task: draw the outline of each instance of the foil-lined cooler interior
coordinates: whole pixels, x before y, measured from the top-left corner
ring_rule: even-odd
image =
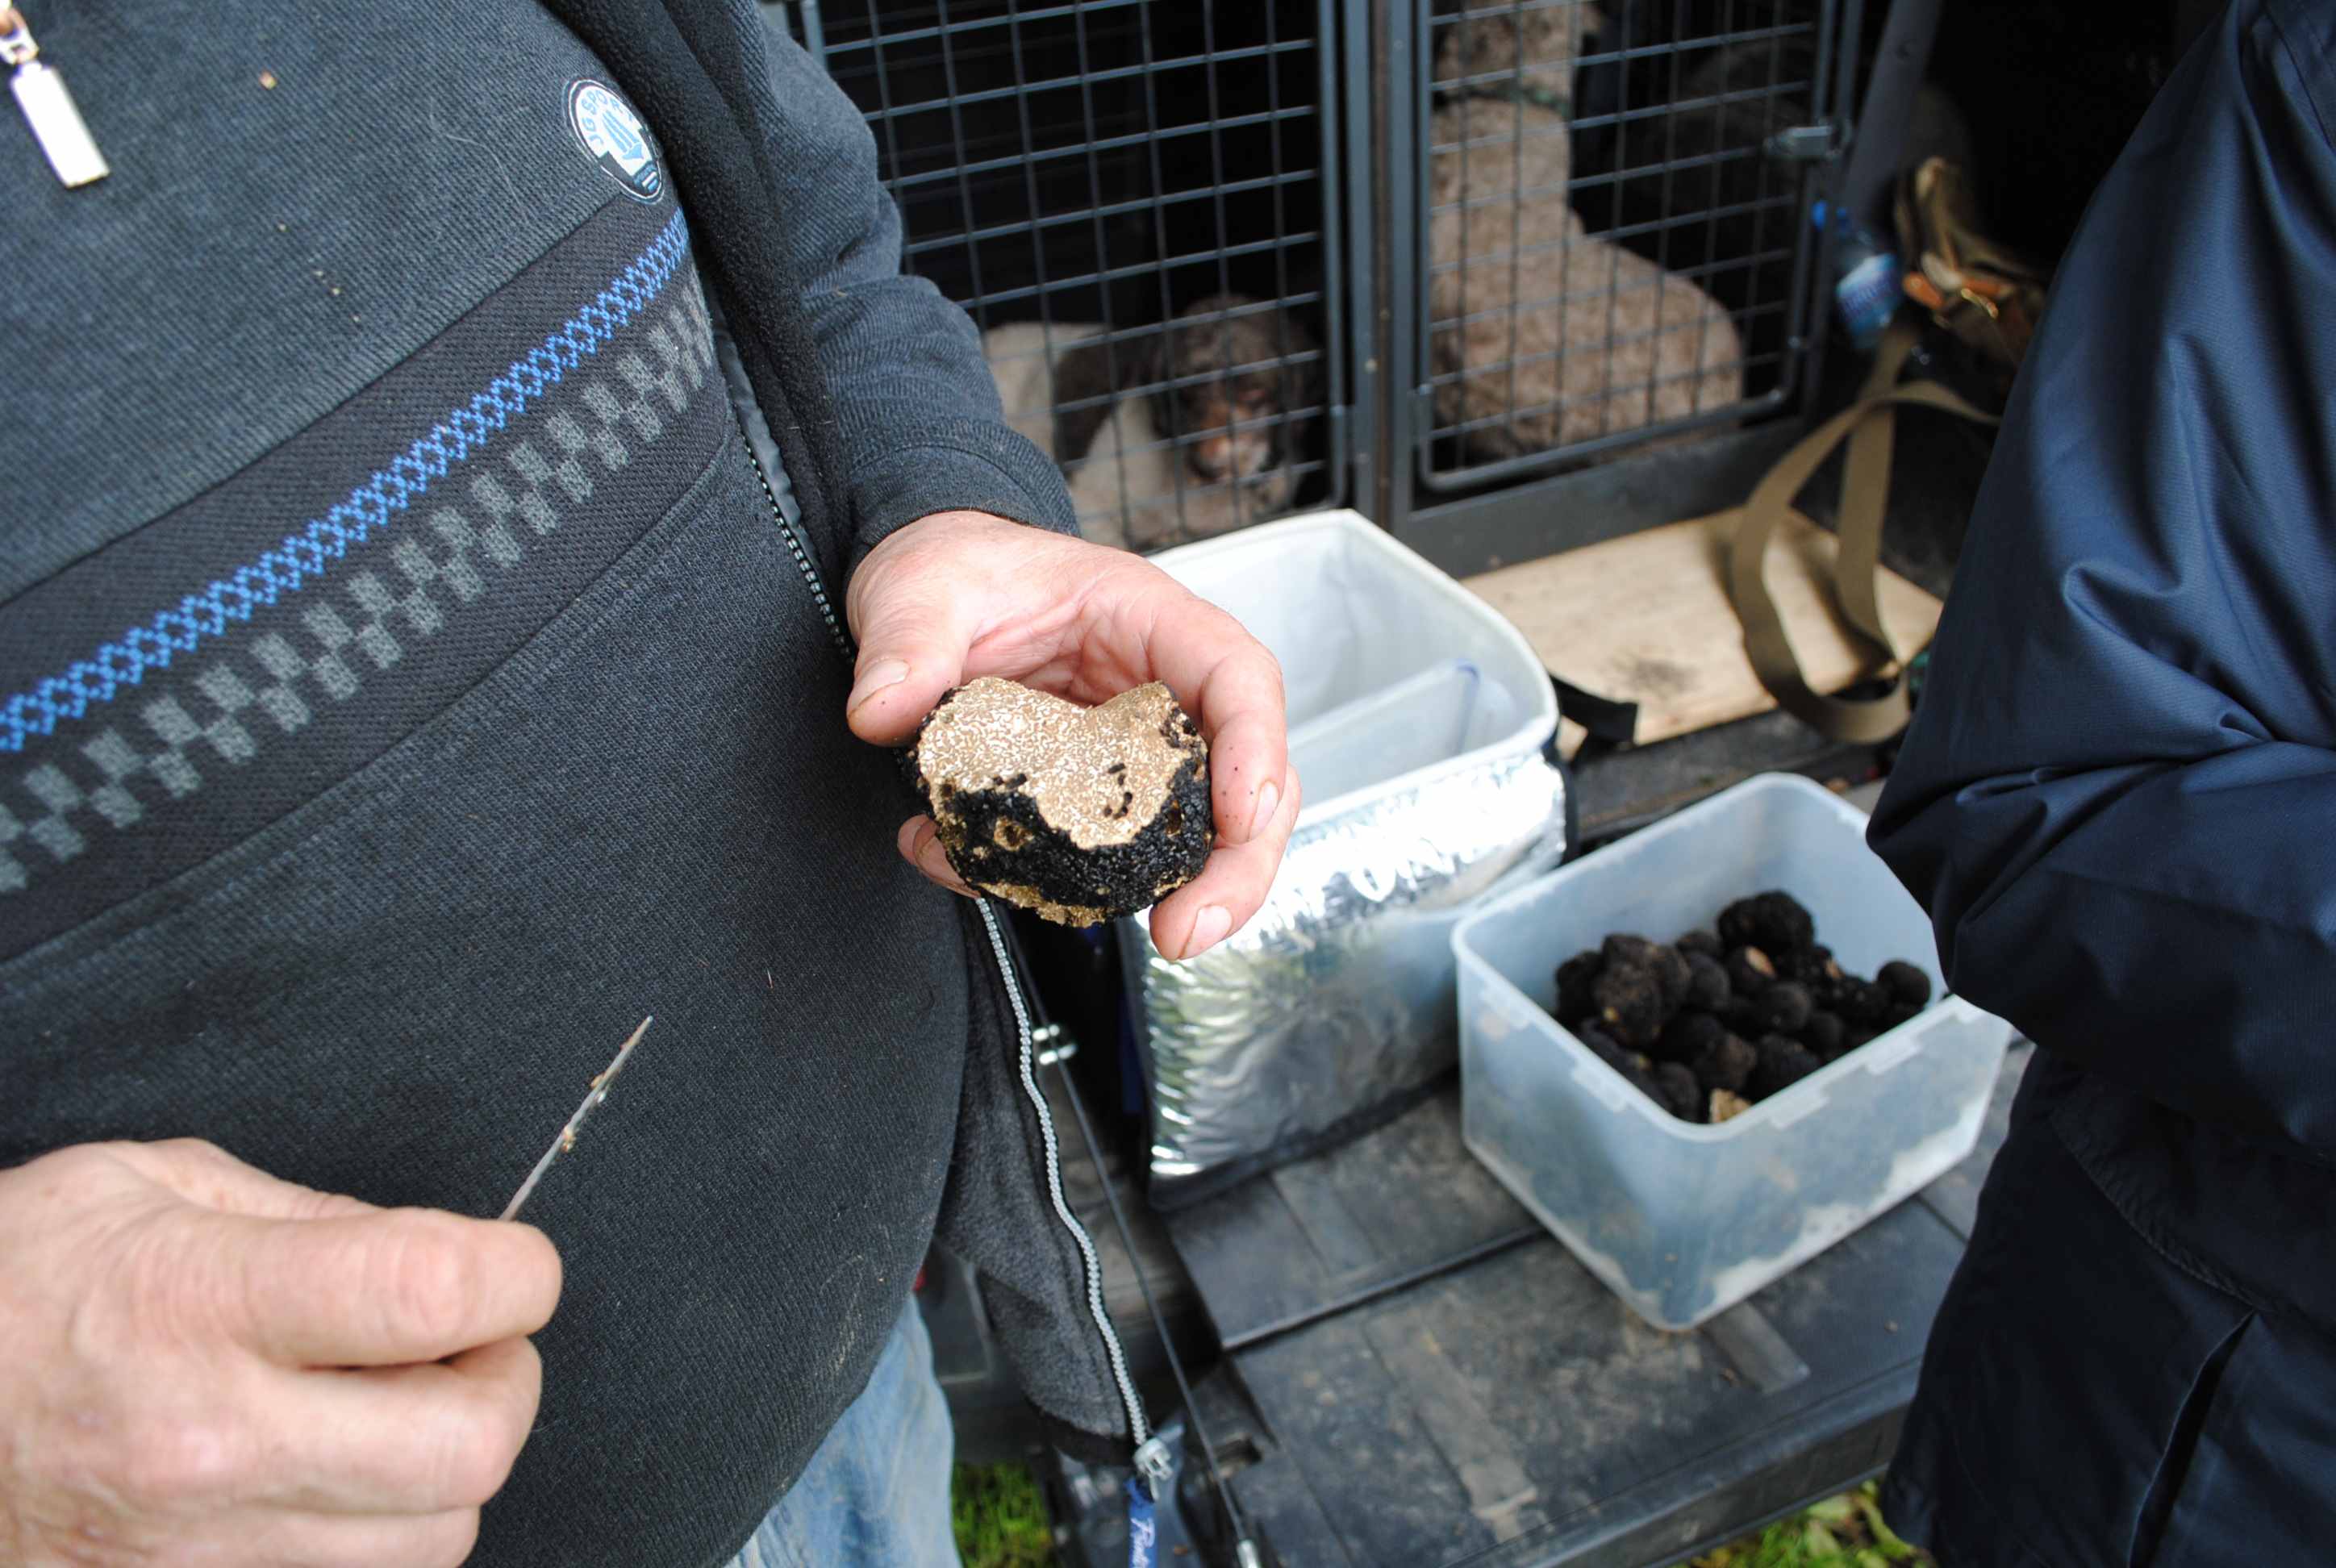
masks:
[[[1152,1069],[1153,1202],[1172,1208],[1348,1135],[1404,1105],[1457,1062],[1453,925],[1482,898],[1554,867],[1565,851],[1565,777],[1543,755],[1558,721],[1554,696],[1540,660],[1514,628],[1475,596],[1355,513],[1296,518],[1155,556],[1173,577],[1237,616],[1280,661],[1288,697],[1291,756],[1308,803],[1264,908],[1222,945],[1186,963],[1162,958],[1139,919],[1120,921],[1121,950]]]

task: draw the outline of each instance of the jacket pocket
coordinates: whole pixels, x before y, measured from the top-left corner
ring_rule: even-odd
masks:
[[[2213,1401],[2216,1367],[2255,1315],[2249,1304],[2172,1265],[2127,1225],[2056,1134],[2053,1118],[2039,1116],[2014,1128],[1990,1173],[1971,1241],[1932,1331],[1920,1388],[1893,1466],[1893,1489],[1911,1505],[1895,1521],[1901,1529],[1956,1568],[2019,1564],[2025,1568],[2136,1568],[2149,1543],[2144,1525],[2162,1518],[2185,1469],[2180,1458],[2204,1429],[2194,1411]]]
[[[2130,1561],[2133,1568],[2154,1568],[2166,1531],[2167,1520],[2192,1469],[2210,1411],[2214,1407],[2233,1356],[2257,1320],[2252,1313],[2237,1321],[2199,1366],[2175,1418],[2173,1430],[2144,1496],[2135,1531]]]

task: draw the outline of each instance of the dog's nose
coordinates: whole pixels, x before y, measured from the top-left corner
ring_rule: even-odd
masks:
[[[1206,476],[1212,478],[1222,478],[1233,473],[1241,442],[1228,433],[1217,433],[1205,438],[1191,448],[1194,467]]]

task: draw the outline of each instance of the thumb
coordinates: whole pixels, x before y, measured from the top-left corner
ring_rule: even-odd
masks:
[[[859,607],[861,639],[853,687],[847,700],[847,720],[855,735],[872,744],[891,745],[908,739],[945,693],[959,684],[977,628],[965,604],[968,596],[950,592],[949,583],[927,585],[898,582],[877,585]]]

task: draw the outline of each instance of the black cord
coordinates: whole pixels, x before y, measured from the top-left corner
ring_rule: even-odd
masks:
[[[1220,1467],[1217,1456],[1165,1322],[1136,1252],[1132,1233],[1106,1173],[1103,1169],[1100,1152],[1082,1098],[1063,1061],[1054,1064],[1070,1100],[1090,1157],[1095,1159],[1109,1208],[1155,1329],[1160,1335],[1182,1400],[1228,1526],[1236,1540],[1246,1538],[1248,1532]]]
[[[1133,1234],[1113,1186],[1085,1102],[1062,1057],[1052,1064],[1068,1097],[1085,1147],[1095,1166],[1107,1205],[1153,1326],[1158,1332],[1190,1424],[1229,1530],[1237,1544],[1249,1536],[1242,1514],[1223,1475],[1189,1381],[1139,1257]],[[1028,971],[1028,961],[1009,919],[1000,920],[1019,979]],[[1025,1000],[1039,1027],[1052,1027],[1034,984],[1024,984]]]

